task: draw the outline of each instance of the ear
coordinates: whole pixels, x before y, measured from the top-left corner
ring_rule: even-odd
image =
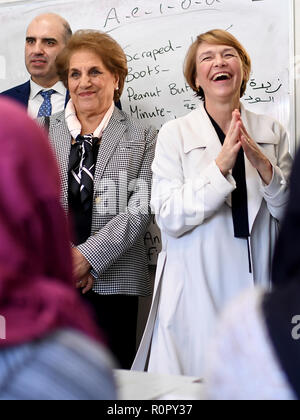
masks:
[[[248,80],[249,78],[248,69],[247,71],[246,65],[241,59],[240,57],[240,59],[241,65],[243,78],[243,82],[244,80]]]
[[[119,87],[119,76],[117,75],[115,75],[115,87],[114,85],[115,89],[116,91]]]
[[[198,90],[201,86],[199,78],[196,73],[195,81],[195,85]]]
[[[199,91],[201,87],[199,82],[196,78],[195,83],[195,84],[197,91]]]
[[[249,80],[249,76],[246,69],[245,69],[243,65],[242,66],[242,82],[241,86],[245,85],[245,87],[246,87]]]

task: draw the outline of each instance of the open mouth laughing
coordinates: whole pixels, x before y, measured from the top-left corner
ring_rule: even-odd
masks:
[[[222,73],[218,73],[213,76],[212,81],[216,82],[230,80],[232,79],[232,75],[230,73],[226,72],[220,72]]]

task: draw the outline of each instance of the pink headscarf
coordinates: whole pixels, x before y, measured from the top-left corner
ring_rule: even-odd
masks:
[[[27,115],[24,109],[7,99],[0,98],[0,268],[0,315],[6,318],[6,340],[0,340],[0,348],[21,344],[46,335],[60,328],[72,328],[83,332],[96,339],[100,339],[98,332],[82,302],[72,277],[72,265],[66,217],[59,203],[60,195],[60,180],[57,166],[46,135]]]

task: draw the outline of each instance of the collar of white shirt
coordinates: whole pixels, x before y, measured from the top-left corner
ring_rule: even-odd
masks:
[[[46,91],[52,89],[56,91],[57,93],[63,95],[65,98],[66,94],[66,89],[62,82],[60,81],[59,80],[56,84],[49,88],[45,88],[41,86],[36,83],[31,79],[30,82],[30,100],[34,99],[41,91],[41,90]]]
[[[36,118],[39,110],[44,100],[40,94],[41,90],[47,91],[48,90],[53,89],[57,92],[51,97],[52,111],[52,115],[65,109],[66,94],[67,90],[66,89],[61,81],[58,82],[53,86],[49,88],[44,88],[31,80],[30,83],[31,88],[30,95],[28,103],[28,113],[32,118]]]

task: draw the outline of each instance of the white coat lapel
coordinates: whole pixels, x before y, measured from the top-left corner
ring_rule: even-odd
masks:
[[[248,208],[249,228],[250,234],[255,220],[260,208],[263,198],[263,197],[260,191],[261,185],[261,181],[258,172],[252,165],[245,155],[245,166],[246,176],[247,190]],[[251,127],[251,123],[249,119],[251,116],[251,114],[247,113],[244,107],[241,105],[241,116],[246,129],[250,136],[257,142],[257,136],[259,136],[259,130],[254,133]]]
[[[222,147],[220,140],[216,131],[212,124],[208,115],[206,111],[203,103],[201,103],[198,109],[189,114],[186,118],[186,122],[185,129],[187,131],[183,134],[184,142],[184,152],[188,153],[194,149],[201,147],[202,148],[206,148],[207,158],[207,162],[210,163],[215,160],[221,151]],[[229,195],[226,200],[227,205],[231,208],[231,195]]]
[[[187,153],[197,148],[206,148],[208,155],[210,161],[216,159],[221,150],[222,146],[219,139],[217,134],[207,114],[203,104],[201,103],[198,109],[197,109],[186,116],[186,123],[183,128],[183,132],[184,144],[184,152]]]
[[[103,134],[98,155],[95,171],[94,182],[97,185],[100,181],[102,177],[106,167],[110,159],[123,136],[124,132],[125,132],[127,127],[125,123],[124,124],[125,119],[119,111],[115,108],[114,112],[108,125]]]

